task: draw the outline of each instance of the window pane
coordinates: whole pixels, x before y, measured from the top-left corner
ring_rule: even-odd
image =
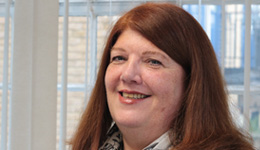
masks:
[[[250,130],[252,133],[254,139],[255,145],[259,150],[260,146],[260,104],[259,99],[260,101],[260,96],[259,91],[258,93],[252,94],[251,99],[250,116],[250,123],[251,125]]]
[[[0,128],[2,128],[2,122],[3,120],[2,115],[4,115],[7,119],[8,121],[8,110],[10,95],[10,91],[8,88],[7,95],[7,103],[6,101],[7,109],[6,107],[7,112],[4,112],[7,114],[2,114],[2,110],[4,106],[3,105],[3,92],[4,70],[4,58],[5,34],[5,16],[0,16]],[[11,40],[12,20],[10,16],[9,23],[9,28],[8,51],[8,83],[10,87],[10,76],[11,66],[10,68],[11,60]],[[2,136],[0,136],[0,141],[2,137]],[[7,126],[7,131],[8,129],[8,124]],[[0,135],[1,135],[1,131],[0,130]],[[1,5],[0,8],[2,8]],[[6,136],[8,136],[7,134]]]
[[[84,102],[84,92],[80,91],[69,91],[67,95],[68,95],[67,98],[68,99],[67,104],[67,126],[66,133],[67,131],[66,140],[68,141],[70,140],[78,124],[82,113],[85,107]],[[59,149],[59,141],[61,129],[60,126],[60,119],[61,101],[61,93],[62,92],[58,91],[58,96],[57,119],[57,142],[56,146],[57,150]],[[67,148],[68,150],[68,147]]]
[[[238,126],[242,128],[243,126],[243,118],[244,120],[242,112],[243,110],[243,96],[240,94],[234,91],[230,93],[228,98],[229,98],[230,109],[235,122]]]
[[[117,20],[120,17],[118,16],[98,16],[98,25],[97,30],[98,28],[97,35],[97,57],[98,65],[99,67],[100,60],[102,56],[103,50],[104,50],[107,38],[108,35],[110,30],[111,30],[112,26]]]
[[[245,35],[244,28],[245,30],[244,22],[245,18],[244,17],[244,6],[242,5],[227,5],[226,8],[226,31],[225,60],[225,77],[228,84],[231,85],[240,86],[244,84],[244,78],[243,80],[244,70],[244,39]]]
[[[251,44],[251,92],[252,93],[251,100],[250,115],[251,130],[253,137],[255,141],[255,144],[258,149],[260,149],[260,5],[252,5],[252,13],[251,18],[252,16]]]
[[[100,60],[102,56],[103,49],[104,49],[108,34],[109,34],[108,32],[111,27],[112,21],[112,17],[106,16],[98,16],[97,19],[98,22],[97,31],[98,29],[97,34],[97,55],[98,67],[100,63]]]
[[[70,139],[72,136],[77,126],[84,108],[85,108],[84,101],[84,92],[78,91],[70,91],[69,93],[68,91],[68,95],[67,112],[67,139]]]
[[[4,46],[4,27],[5,19],[4,17],[0,17],[0,46],[1,44],[0,49],[0,69],[1,67],[0,72],[0,101],[2,104],[2,91],[3,75],[3,68],[2,70],[3,66],[3,62]],[[0,120],[2,120],[1,118]]]
[[[76,125],[79,121],[79,117],[82,112],[84,105],[85,98],[84,97],[84,92],[86,64],[86,48],[87,42],[86,38],[87,28],[87,17],[83,16],[70,16],[68,22],[69,22],[68,37],[68,72],[67,76],[68,78],[67,82],[68,86],[67,101],[67,139],[70,139],[76,127]],[[62,48],[63,32],[63,17],[59,17],[59,30],[58,65],[58,81],[59,87],[61,86],[62,70],[62,52],[63,46]],[[60,87],[58,92],[57,119],[57,150],[59,147],[58,142],[59,144],[60,124],[61,98],[61,91]]]
[[[257,86],[259,91],[260,83],[260,5],[253,5],[252,8],[252,22],[251,39],[251,69],[252,73],[251,78],[251,84],[253,87]]]
[[[222,28],[221,23],[222,17],[221,12],[222,10],[220,5],[201,5],[201,9],[199,6],[200,5],[186,5],[188,4],[184,5],[183,4],[183,8],[195,17],[195,18],[200,23],[210,39],[213,46],[219,62],[221,62],[221,36]],[[201,12],[199,15],[199,11]]]
[[[85,61],[86,41],[86,17],[69,17],[69,25],[68,46],[68,84],[84,84],[85,78]],[[61,74],[62,54],[62,44],[63,32],[62,34],[63,28],[63,19],[61,16],[59,19],[59,60],[58,65],[59,69],[58,72],[58,82],[61,83]]]

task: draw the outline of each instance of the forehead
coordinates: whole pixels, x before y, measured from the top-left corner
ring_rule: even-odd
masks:
[[[160,52],[164,53],[163,50],[162,50],[155,46],[152,42],[148,40],[139,33],[138,32],[131,29],[127,29],[122,32],[122,33],[118,38],[112,49],[112,50],[117,49],[123,49],[127,51],[130,50],[141,52],[140,51]]]

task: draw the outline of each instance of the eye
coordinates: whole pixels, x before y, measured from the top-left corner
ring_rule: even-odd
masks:
[[[118,62],[126,60],[123,56],[114,56],[113,58],[112,56],[111,62]]]
[[[149,64],[157,66],[159,65],[163,65],[162,64],[160,61],[154,59],[152,59],[148,61]]]

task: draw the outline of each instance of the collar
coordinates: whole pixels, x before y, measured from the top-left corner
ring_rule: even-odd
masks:
[[[104,143],[99,149],[100,150],[123,150],[123,140],[122,135],[115,123],[109,131],[107,135],[107,139]],[[165,150],[169,149],[172,145],[172,144],[169,137],[169,131],[161,135],[161,136],[146,147],[142,150]]]

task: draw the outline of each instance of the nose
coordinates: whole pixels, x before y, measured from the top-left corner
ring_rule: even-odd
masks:
[[[141,69],[139,64],[137,62],[133,61],[129,61],[126,65],[125,70],[124,68],[120,77],[121,81],[126,82],[124,83],[128,83],[141,84],[142,82],[141,73]]]

